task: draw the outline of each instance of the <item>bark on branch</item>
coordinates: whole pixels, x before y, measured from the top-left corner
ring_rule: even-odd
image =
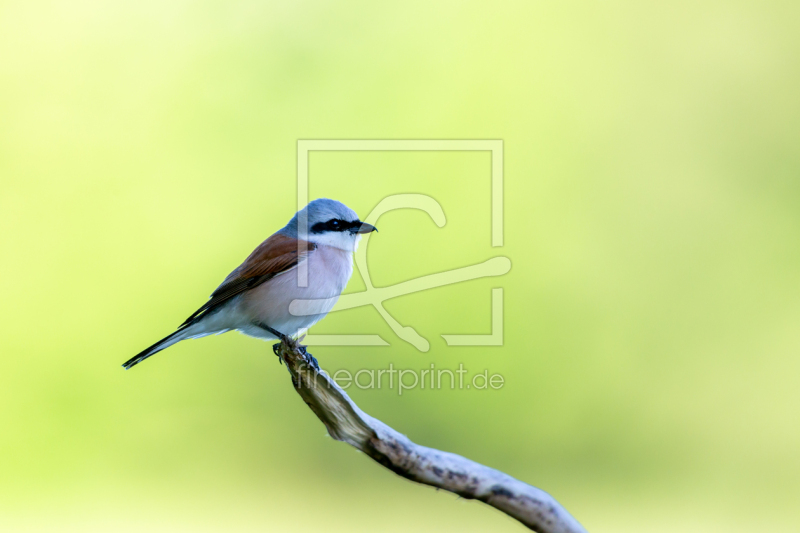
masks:
[[[302,352],[293,344],[282,343],[277,353],[282,357],[291,375],[296,391],[326,427],[331,438],[348,443],[395,473],[413,481],[446,490],[468,499],[477,499],[513,517],[532,530],[542,533],[586,533],[585,529],[549,494],[503,473],[460,456],[418,445],[385,424],[363,412],[327,374],[319,372],[307,363]]]

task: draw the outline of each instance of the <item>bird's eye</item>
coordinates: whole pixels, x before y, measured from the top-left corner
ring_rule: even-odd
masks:
[[[337,220],[333,220],[329,222],[331,229],[338,229],[340,225],[339,221]]]

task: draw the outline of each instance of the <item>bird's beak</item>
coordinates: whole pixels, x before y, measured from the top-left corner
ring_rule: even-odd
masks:
[[[354,233],[364,234],[369,233],[374,231],[378,231],[376,227],[370,224],[366,223],[361,223],[360,227],[356,229],[354,229]]]

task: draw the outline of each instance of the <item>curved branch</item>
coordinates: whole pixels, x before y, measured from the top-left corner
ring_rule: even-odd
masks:
[[[477,499],[513,517],[529,528],[540,533],[586,533],[585,529],[549,494],[503,473],[460,456],[418,445],[382,422],[364,413],[326,373],[318,371],[308,364],[298,347],[293,342],[289,345],[282,343],[278,352],[286,364],[297,392],[326,427],[331,438],[348,443],[395,473],[410,480],[449,491],[468,499]]]

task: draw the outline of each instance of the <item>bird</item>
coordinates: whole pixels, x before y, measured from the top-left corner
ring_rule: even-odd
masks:
[[[287,224],[264,241],[214,290],[209,299],[180,325],[176,331],[143,350],[122,365],[127,370],[155,354],[181,341],[237,330],[245,335],[266,340],[277,340],[298,346],[309,364],[319,369],[316,359],[292,339],[302,331],[309,328],[327,315],[344,289],[353,272],[353,256],[363,235],[378,230],[373,225],[360,221],[355,211],[338,201],[321,197],[312,201],[294,215]],[[305,311],[301,315],[290,313],[290,303],[302,299]],[[278,356],[279,342],[272,348]],[[300,265],[307,269],[301,273]]]

